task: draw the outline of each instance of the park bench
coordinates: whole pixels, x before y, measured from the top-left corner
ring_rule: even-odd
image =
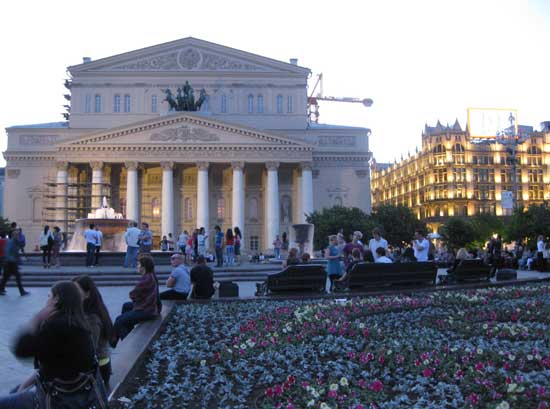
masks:
[[[310,264],[299,264],[289,266],[280,272],[268,276],[267,280],[263,283],[257,283],[257,290],[256,295],[266,295],[274,293],[299,292],[313,292],[320,293],[325,291],[327,276],[324,265]]]
[[[490,280],[490,274],[491,266],[483,261],[482,259],[466,259],[461,261],[454,270],[449,270],[448,273],[447,283],[470,281],[475,281]]]
[[[352,290],[376,286],[376,287],[393,285],[410,284],[435,285],[437,273],[437,265],[433,262],[416,262],[394,263],[373,263],[363,262],[355,264],[350,272],[347,279],[341,283],[337,283],[337,289],[342,289],[342,287],[346,287]]]

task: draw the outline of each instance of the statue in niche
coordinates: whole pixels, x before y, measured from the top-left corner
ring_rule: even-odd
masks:
[[[199,98],[195,100],[194,90],[187,80],[183,87],[178,87],[177,92],[175,97],[170,89],[164,89],[165,97],[164,101],[168,102],[171,111],[181,112],[188,111],[199,111],[207,96],[206,92],[204,88],[200,90]]]
[[[284,195],[281,200],[281,221],[286,224],[290,223],[292,211],[291,206],[291,200],[289,196],[285,195]]]

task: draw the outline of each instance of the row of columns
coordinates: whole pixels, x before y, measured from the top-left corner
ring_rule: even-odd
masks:
[[[267,162],[266,211],[266,246],[270,247],[272,242],[279,233],[279,198],[278,175],[279,162]],[[174,161],[160,162],[162,170],[161,235],[167,235],[174,232],[174,202],[173,173]],[[233,171],[232,208],[232,224],[244,231],[245,218],[244,213],[245,203],[244,180],[244,162],[233,162],[231,166]],[[209,228],[209,203],[208,162],[198,162],[197,191],[197,227],[204,227],[208,232]],[[305,223],[305,214],[313,212],[313,194],[312,171],[310,163],[302,163],[302,173],[298,180],[299,186],[299,196],[297,205],[300,209],[298,223]],[[139,220],[138,171],[138,162],[130,161],[124,163],[127,170],[126,203],[126,218],[132,220]],[[57,170],[57,193],[56,206],[59,212],[58,220],[64,219],[63,209],[65,204],[68,179],[67,162],[59,162]],[[92,162],[92,209],[101,207],[101,188],[103,181],[103,162]]]

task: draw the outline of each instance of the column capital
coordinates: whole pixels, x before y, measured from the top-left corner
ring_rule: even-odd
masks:
[[[235,162],[231,162],[231,167],[232,165],[233,170],[243,170],[244,168],[244,162],[242,161],[233,161]]]
[[[90,166],[94,171],[97,170],[102,170],[104,165],[104,162],[102,161],[92,161],[94,162],[90,162]]]
[[[128,162],[124,162],[125,167],[129,170],[137,170],[139,163],[136,161],[126,161]]]
[[[174,166],[174,162],[172,161],[164,161],[160,162],[160,165],[163,170],[172,170]]]
[[[300,163],[300,168],[303,170],[307,170],[311,171],[313,167],[313,163],[309,161],[305,161]]]
[[[58,161],[60,162],[56,162],[56,166],[57,170],[65,170],[65,172],[68,168],[69,164],[67,161]]]
[[[199,170],[208,170],[209,164],[209,162],[203,161],[199,162],[197,162],[196,165]]]
[[[279,167],[280,163],[275,161],[270,161],[265,163],[266,167],[269,170],[277,170]]]

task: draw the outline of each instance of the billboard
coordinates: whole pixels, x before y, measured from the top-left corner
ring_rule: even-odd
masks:
[[[491,108],[468,108],[468,127],[471,138],[488,139],[501,139],[517,135],[518,132],[517,109]]]

